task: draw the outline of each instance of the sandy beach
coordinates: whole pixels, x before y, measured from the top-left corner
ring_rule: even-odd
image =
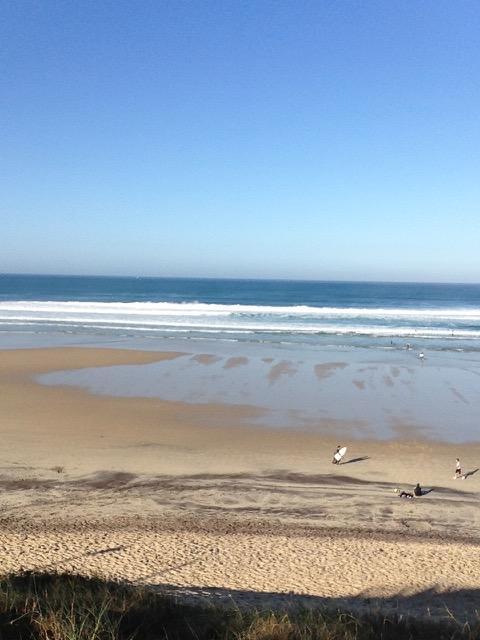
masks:
[[[412,438],[411,426],[400,427],[398,440],[355,439],[350,442],[345,464],[333,467],[330,456],[338,443],[331,424],[324,434],[253,426],[263,413],[257,406],[164,401],[157,398],[94,395],[76,387],[39,385],[34,376],[56,371],[165,362],[182,357],[183,353],[91,348],[11,349],[0,353],[0,404],[1,458],[0,539],[3,573],[22,570],[64,570],[151,585],[185,596],[203,598],[215,593],[217,598],[270,606],[280,603],[326,604],[373,607],[447,615],[445,605],[459,616],[472,615],[478,606],[480,581],[480,519],[477,465],[480,455],[479,443],[456,445]],[[410,489],[418,481],[431,492],[417,500],[402,500],[393,492],[394,488]],[[452,479],[457,454],[470,474],[466,481]],[[320,382],[334,366],[328,361],[314,371]],[[228,369],[240,368],[245,362],[238,355],[226,362]],[[348,433],[348,424],[336,424],[339,433]]]
[[[480,2],[162,1],[5,0],[1,5],[2,123],[0,306],[0,640],[460,640],[480,640],[480,83]]]

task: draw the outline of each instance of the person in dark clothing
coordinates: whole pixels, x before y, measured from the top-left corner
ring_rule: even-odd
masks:
[[[423,495],[423,493],[421,488],[419,484],[418,482],[414,489],[414,495],[417,497],[419,497]]]

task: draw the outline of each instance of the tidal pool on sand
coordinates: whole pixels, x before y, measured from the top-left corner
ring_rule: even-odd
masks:
[[[37,378],[42,384],[78,386],[96,394],[120,396],[154,397],[169,401],[253,405],[267,410],[258,421],[259,425],[318,431],[342,437],[430,439],[457,442],[479,440],[478,419],[480,415],[480,353],[429,352],[424,361],[420,361],[416,352],[399,349],[384,350],[336,349],[327,350],[266,345],[246,345],[190,341],[174,347],[185,354],[173,360],[144,365],[132,365],[57,372],[42,375]],[[164,342],[165,350],[172,350],[172,342]]]

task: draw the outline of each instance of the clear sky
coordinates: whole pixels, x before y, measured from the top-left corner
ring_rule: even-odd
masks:
[[[474,0],[348,1],[257,0],[187,1],[17,0],[0,4],[1,123],[0,198],[1,234],[0,272],[258,277],[397,280],[480,281],[480,3]]]

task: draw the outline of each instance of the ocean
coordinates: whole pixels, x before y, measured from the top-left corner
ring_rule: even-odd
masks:
[[[56,333],[154,337],[202,338],[248,342],[336,345],[389,348],[393,345],[412,343],[415,348],[450,350],[478,350],[480,346],[480,285],[472,284],[383,283],[367,282],[330,282],[175,278],[23,275],[0,275],[0,332]]]
[[[258,426],[301,429],[366,438],[392,438],[404,433],[445,441],[478,441],[480,354],[480,285],[273,281],[249,280],[0,275],[0,345],[2,349],[60,346],[100,347],[177,352],[178,358],[140,366],[99,367],[49,372],[35,378],[45,385],[67,385],[110,396],[152,397],[174,402],[246,405],[261,409]]]

